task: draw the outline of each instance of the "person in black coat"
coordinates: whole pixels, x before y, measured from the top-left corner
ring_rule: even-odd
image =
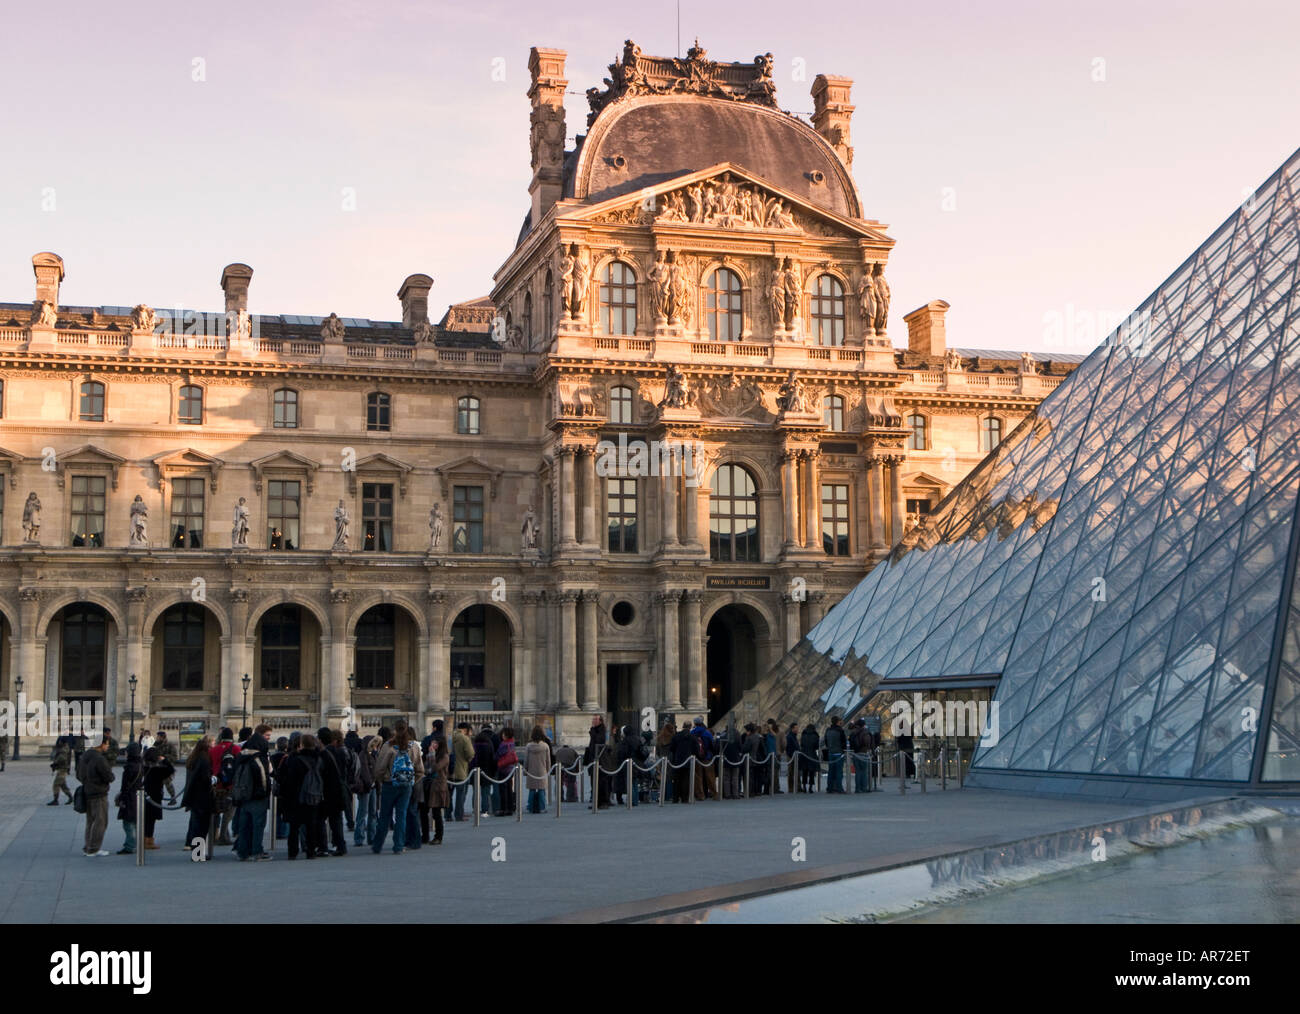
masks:
[[[347,776],[350,766],[346,749],[342,744],[342,733],[324,727],[321,731],[321,742],[329,744],[322,750],[322,775],[325,793],[320,809],[317,836],[323,851],[327,842],[326,831],[328,827],[328,840],[333,843],[333,855],[340,856],[348,854],[344,832],[344,814],[349,810],[350,792],[347,782]]]
[[[122,781],[122,788],[118,798],[117,819],[123,823],[125,838],[124,846],[118,852],[119,856],[135,852],[138,819],[137,806],[137,791],[140,787],[142,768],[142,752],[140,744],[133,742],[128,745]]]
[[[143,830],[146,850],[157,850],[154,840],[156,823],[163,818],[162,802],[165,789],[174,776],[175,768],[171,761],[159,751],[157,747],[150,747],[144,754],[143,782],[146,798]]]
[[[669,745],[671,764],[682,766],[671,768],[674,785],[674,803],[685,803],[689,801],[691,774],[689,759],[698,755],[699,747],[699,739],[691,734],[691,723],[683,723],[682,727],[673,737]]]
[[[805,792],[815,791],[817,776],[820,772],[819,753],[821,742],[815,726],[810,722],[805,728],[800,738],[800,770],[801,790]]]
[[[787,780],[787,790],[792,793],[796,791],[797,787],[801,787],[798,775],[799,768],[798,761],[798,755],[800,748],[798,723],[791,723],[787,731],[785,739],[785,751],[789,762]]]
[[[597,799],[596,804],[600,809],[609,807],[610,791],[610,777],[602,770],[600,762],[607,748],[607,730],[600,715],[593,716],[593,724],[589,731],[589,742],[583,757],[584,766],[596,763],[598,775],[597,780]]]
[[[187,779],[182,798],[182,805],[190,814],[184,846],[192,847],[196,839],[202,839],[206,857],[211,855],[210,823],[215,804],[213,789],[213,774],[210,755],[211,739],[205,736],[193,749],[187,761]]]
[[[297,858],[302,842],[304,856],[308,859],[317,858],[323,850],[319,834],[321,804],[302,800],[302,792],[309,773],[313,770],[321,781],[323,787],[326,781],[325,765],[327,761],[314,735],[302,735],[298,741],[298,749],[284,760],[277,774],[277,785],[282,807],[288,818],[289,830],[287,838],[289,860]]]

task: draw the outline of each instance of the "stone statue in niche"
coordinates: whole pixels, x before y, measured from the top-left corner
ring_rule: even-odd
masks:
[[[141,496],[137,494],[130,506],[129,517],[130,523],[129,546],[133,548],[148,547],[147,527],[148,517],[148,509]]]
[[[694,402],[693,394],[688,381],[683,372],[675,366],[669,364],[667,373],[665,393],[659,404],[661,408],[669,408],[680,409],[690,407]]]
[[[778,407],[782,410],[789,413],[805,413],[809,411],[807,395],[803,384],[794,370],[791,370],[786,380],[779,389],[778,402]]]
[[[340,498],[334,513],[336,529],[332,550],[337,551],[347,551],[350,532],[350,518],[346,508],[344,499]]]
[[[232,548],[248,548],[249,522],[249,512],[246,505],[246,499],[241,496],[234,508],[232,531]]]
[[[785,303],[784,325],[787,331],[797,331],[800,305],[802,288],[798,272],[795,268],[791,258],[786,258],[782,275]]]
[[[585,250],[580,250],[577,254],[573,283],[572,313],[575,319],[580,318],[585,309],[591,278],[590,261],[589,256]],[[578,250],[575,244],[574,250]]]
[[[785,330],[786,302],[784,277],[781,263],[779,259],[774,264],[772,275],[772,280],[769,290],[769,299],[774,330]]]
[[[535,549],[537,544],[538,530],[537,520],[533,505],[530,503],[523,517],[521,529],[521,548],[525,550]]]
[[[153,332],[156,322],[156,315],[153,309],[144,303],[135,306],[131,314],[133,330],[141,332]]]
[[[577,261],[569,248],[563,248],[559,265],[560,285],[560,302],[561,320],[577,315],[573,312],[572,295]]]
[[[691,292],[692,286],[685,261],[674,252],[668,258],[668,276],[670,296],[670,303],[668,316],[670,324],[689,325],[691,318]]]
[[[22,517],[22,525],[26,543],[39,543],[42,505],[35,491],[31,491],[24,505]]]
[[[34,300],[30,323],[37,326],[47,328],[54,328],[57,322],[57,311],[52,302],[45,300]]]
[[[430,539],[430,550],[435,552],[440,549],[443,533],[443,520],[439,504],[435,504],[431,509],[429,517]]]
[[[650,286],[653,313],[657,323],[666,323],[671,303],[671,279],[665,252],[660,251],[647,274]]]
[[[858,288],[858,295],[860,302],[860,311],[864,329],[870,332],[874,330],[877,313],[877,304],[876,291],[870,267],[868,267],[863,276]]]
[[[890,301],[890,289],[883,272],[884,267],[883,263],[875,263],[873,270],[872,281],[876,304],[874,322],[874,328],[877,334],[885,335]]]
[[[323,340],[330,342],[343,342],[345,334],[345,326],[336,313],[332,312],[322,324],[320,333]]]

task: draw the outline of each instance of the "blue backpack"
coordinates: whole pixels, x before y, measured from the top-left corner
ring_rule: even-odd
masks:
[[[409,755],[409,750],[397,752],[393,758],[391,773],[391,780],[393,784],[401,786],[412,786],[414,782],[414,768]]]

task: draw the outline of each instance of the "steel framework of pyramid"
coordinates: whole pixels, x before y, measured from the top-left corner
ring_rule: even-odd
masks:
[[[805,721],[856,712],[876,688],[995,676],[998,735],[981,746],[971,766],[977,783],[1051,791],[1118,792],[1201,783],[1276,790],[1300,788],[1300,577],[1297,573],[1297,496],[1300,488],[1300,159],[1299,150],[917,527],[779,663],[759,687],[763,713]]]

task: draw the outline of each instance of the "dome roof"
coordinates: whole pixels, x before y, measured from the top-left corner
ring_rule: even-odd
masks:
[[[565,178],[565,196],[595,203],[645,188],[723,162],[732,162],[773,183],[806,202],[850,218],[862,218],[861,206],[853,181],[831,145],[808,124],[786,113],[753,103],[690,95],[654,95],[623,98],[602,109]]]

